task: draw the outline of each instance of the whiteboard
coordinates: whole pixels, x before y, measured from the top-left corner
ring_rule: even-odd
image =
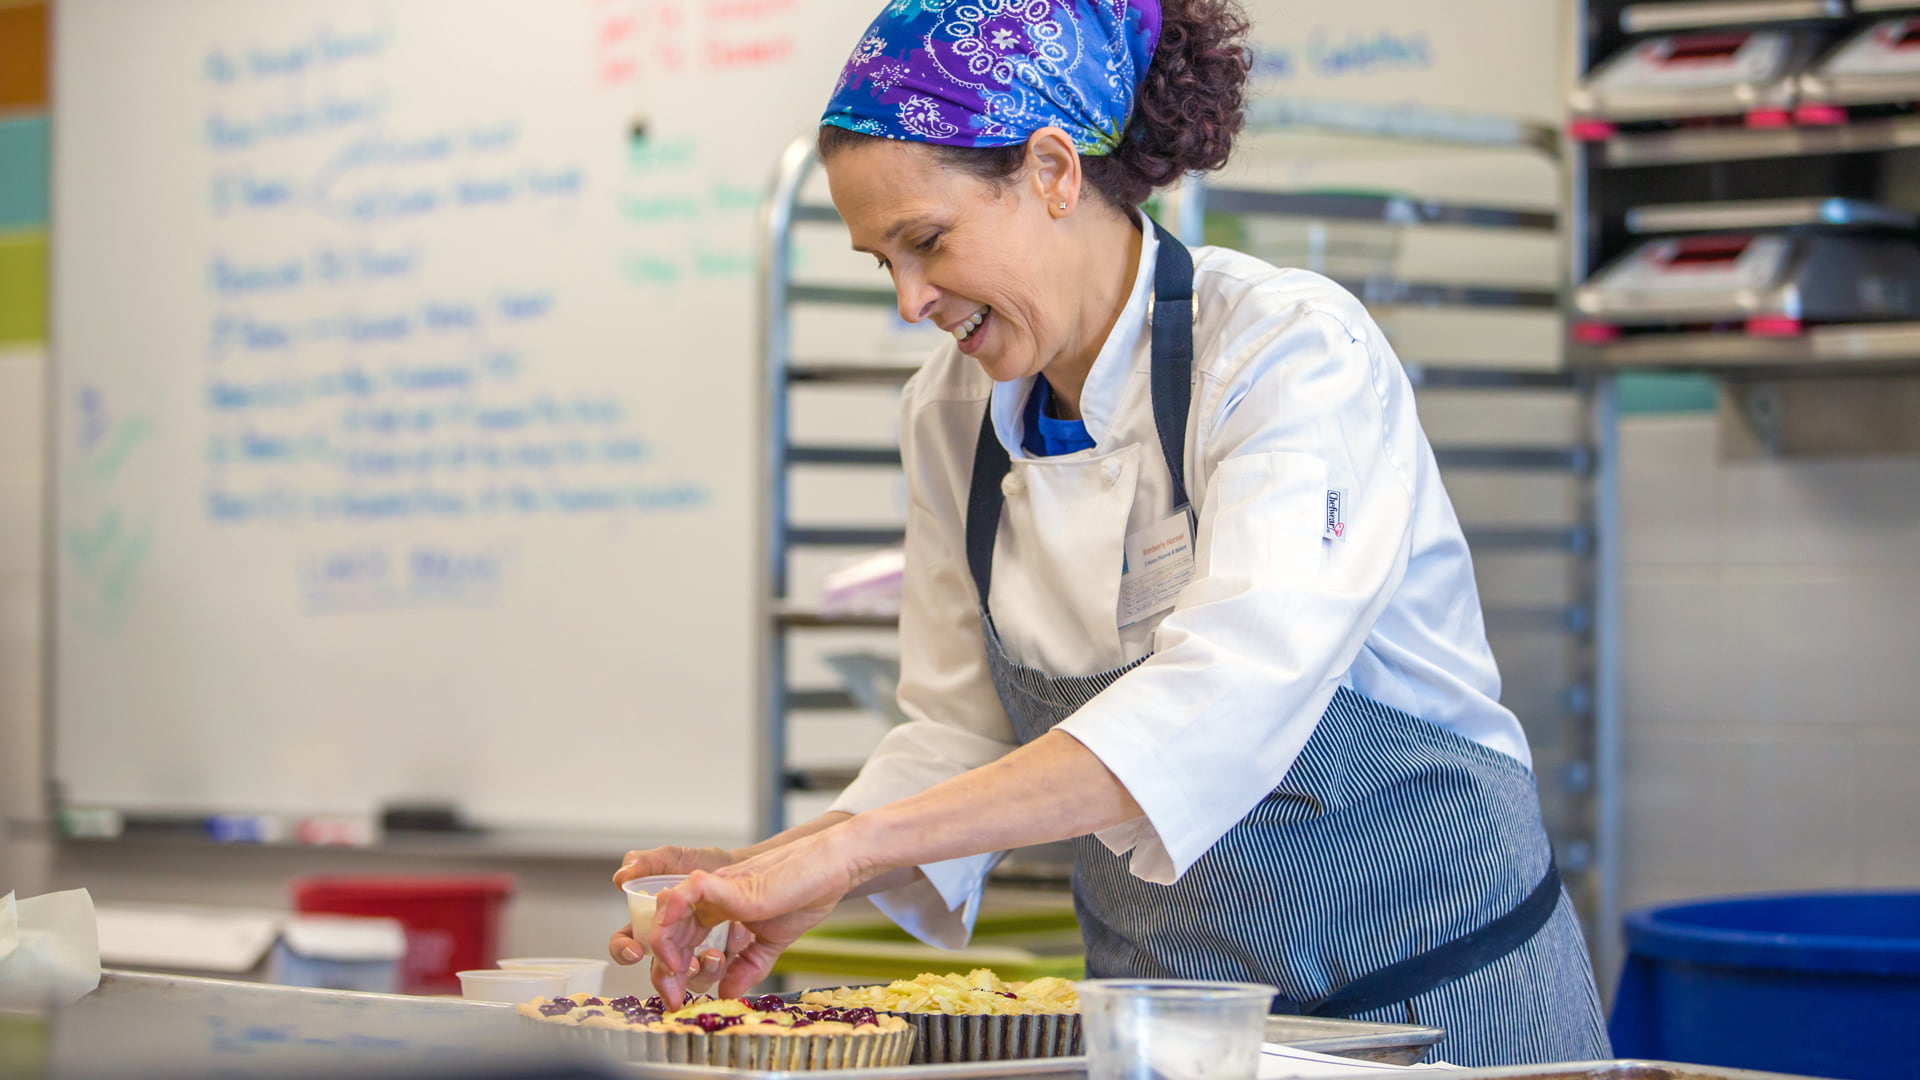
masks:
[[[55,770],[66,803],[153,812],[368,813],[395,799],[450,798],[482,824],[748,830],[756,699],[758,377],[754,347],[755,213],[780,149],[813,125],[844,55],[871,16],[866,4],[803,5],[797,0],[385,0],[71,0],[56,7],[54,338],[56,471]]]

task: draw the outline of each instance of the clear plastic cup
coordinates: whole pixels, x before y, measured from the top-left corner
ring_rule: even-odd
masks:
[[[1078,983],[1089,1080],[1250,1080],[1257,1074],[1265,1019],[1276,989],[1261,984],[1157,979],[1095,979]]]
[[[658,875],[629,880],[621,886],[627,897],[633,937],[644,945],[654,926],[656,895],[687,880],[687,875]],[[723,922],[713,927],[707,936],[695,949],[695,954],[710,949],[725,952],[730,923]]]
[[[584,993],[597,996],[601,991],[605,971],[609,962],[605,959],[549,957],[545,958],[511,958],[497,961],[500,969],[517,971],[528,970],[565,972],[569,977],[564,993]]]
[[[479,969],[456,972],[461,984],[463,998],[467,1000],[517,1004],[541,997],[554,997],[568,992],[569,972],[553,970],[521,970]]]

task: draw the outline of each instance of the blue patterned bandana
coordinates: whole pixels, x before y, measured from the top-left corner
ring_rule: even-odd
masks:
[[[821,123],[871,135],[952,146],[997,147],[1021,144],[1044,126],[1061,127],[1083,155],[1106,155],[1118,146],[1140,83],[1151,60],[1161,29],[1160,0],[894,0],[872,23],[845,66]]]

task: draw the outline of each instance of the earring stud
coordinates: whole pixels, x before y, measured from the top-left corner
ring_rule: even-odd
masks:
[[[1067,202],[1062,202],[1058,204],[1059,210],[1065,211],[1067,208]]]

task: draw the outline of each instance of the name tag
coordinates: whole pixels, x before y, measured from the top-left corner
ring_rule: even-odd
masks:
[[[1193,578],[1195,565],[1191,518],[1186,507],[1180,507],[1169,518],[1131,533],[1126,539],[1118,614],[1118,626],[1126,627],[1172,608],[1178,594]]]

